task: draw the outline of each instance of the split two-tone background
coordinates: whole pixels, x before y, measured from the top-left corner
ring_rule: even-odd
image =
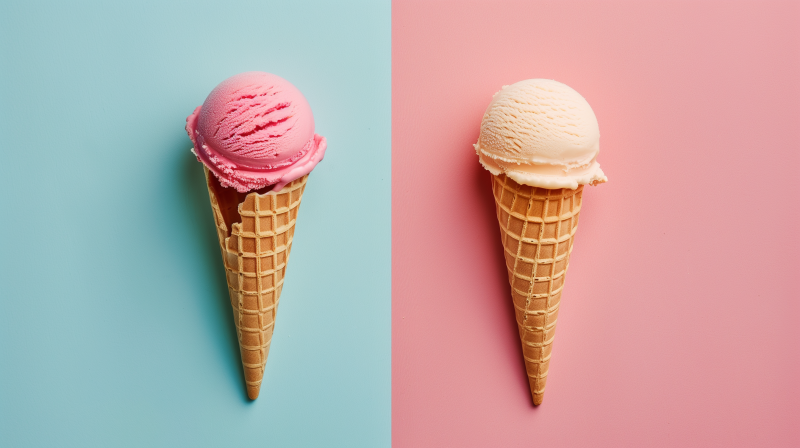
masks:
[[[800,446],[800,38],[800,4],[792,1],[681,2],[417,1],[346,2],[1,2],[0,7],[0,447],[171,446],[430,447],[540,446]],[[307,96],[330,150],[312,175],[303,201],[261,397],[249,403],[244,392],[237,343],[202,173],[183,128],[186,117],[222,79],[248,69],[273,72],[291,81]],[[472,150],[484,108],[500,86],[533,77],[556,79],[577,89],[592,105],[602,129],[600,161],[611,182],[587,189],[562,307],[544,404],[532,407],[521,358],[488,179]]]

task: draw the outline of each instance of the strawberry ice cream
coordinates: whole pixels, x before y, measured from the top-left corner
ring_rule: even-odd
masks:
[[[278,191],[287,184],[309,173],[323,157],[326,147],[326,139],[314,133],[314,119],[310,106],[300,91],[287,81],[275,75],[262,72],[247,72],[230,77],[218,85],[187,119],[186,129],[194,145],[194,154],[219,180],[223,187],[232,187],[242,193],[271,186],[273,191]]]

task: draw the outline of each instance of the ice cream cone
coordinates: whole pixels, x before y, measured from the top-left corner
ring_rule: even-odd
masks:
[[[278,305],[292,243],[297,214],[308,175],[289,183],[276,193],[262,190],[246,193],[238,193],[235,189],[222,187],[217,178],[205,168],[206,179],[224,265],[243,366],[248,398],[253,399],[258,397],[272,337]]]
[[[525,364],[534,405],[542,403],[547,378],[559,307],[580,211],[583,185],[579,185],[576,189],[548,189],[519,184],[504,174],[492,175],[492,185],[508,274]]]

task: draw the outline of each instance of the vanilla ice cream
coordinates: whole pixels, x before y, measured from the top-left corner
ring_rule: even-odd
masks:
[[[599,152],[599,127],[594,113],[587,101],[573,89],[556,81],[544,79],[532,79],[505,86],[495,94],[483,117],[478,141],[474,146],[482,165],[495,176],[503,173],[520,184],[552,189],[563,188],[576,189],[579,185],[603,183],[607,180],[596,159]]]

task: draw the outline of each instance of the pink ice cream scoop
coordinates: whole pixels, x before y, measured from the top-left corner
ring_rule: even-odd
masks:
[[[187,119],[186,129],[194,145],[194,152],[200,162],[204,163],[224,187],[232,187],[243,193],[273,185],[273,191],[277,191],[287,184],[309,173],[323,157],[326,147],[326,139],[314,133],[314,119],[310,106],[300,91],[287,81],[275,75],[262,72],[247,72],[230,77],[218,85],[205,100]]]

